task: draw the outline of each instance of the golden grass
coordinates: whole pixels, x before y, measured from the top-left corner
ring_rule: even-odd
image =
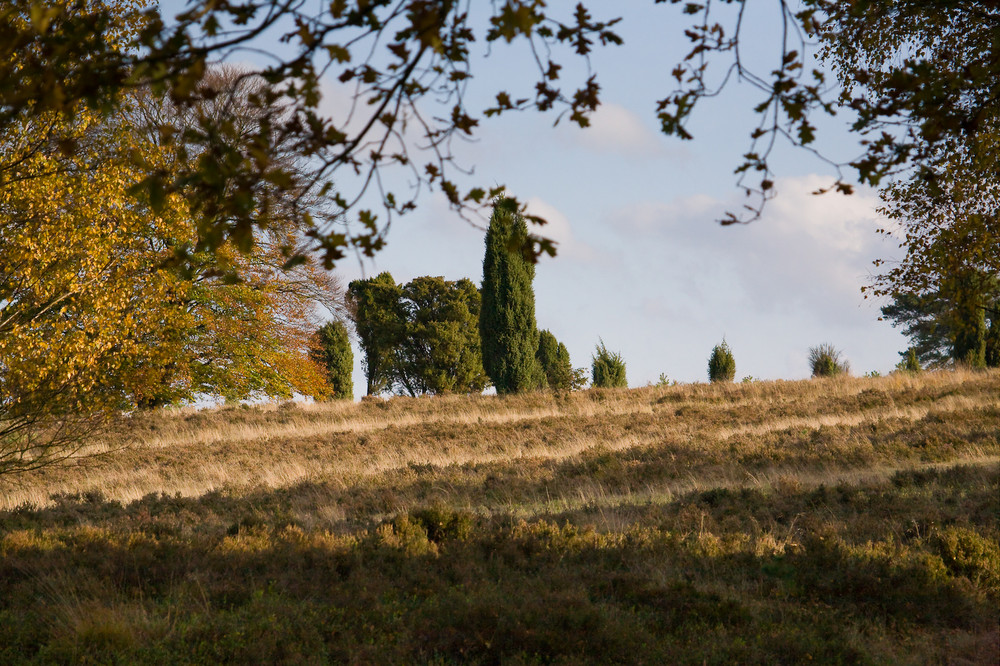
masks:
[[[0,480],[0,511],[26,504],[46,506],[57,493],[101,492],[107,499],[127,502],[158,492],[195,496],[219,489],[286,488],[311,479],[346,486],[416,465],[440,468],[539,461],[551,464],[595,452],[645,451],[648,458],[673,450],[679,460],[660,481],[641,480],[657,495],[713,486],[772,481],[767,472],[750,460],[769,458],[777,476],[793,476],[804,483],[820,483],[832,475],[850,473],[848,460],[855,458],[857,473],[885,473],[919,463],[993,461],[998,454],[996,432],[984,437],[992,415],[1000,414],[1000,374],[956,371],[882,377],[718,385],[699,384],[620,390],[593,390],[566,395],[464,396],[316,404],[170,411],[124,418],[113,435],[93,446],[115,448],[131,440],[129,449],[113,451],[95,463],[51,468],[26,477]],[[946,421],[959,430],[932,435],[956,440],[930,458],[923,452],[905,461],[876,456],[874,448],[920,432],[928,419]],[[591,501],[588,491],[575,488],[564,502]],[[842,458],[835,463],[821,459],[827,448]],[[698,457],[713,459],[712,466],[697,466]],[[629,490],[624,494],[642,500],[642,491]],[[683,481],[685,466],[694,464],[690,478]],[[343,515],[343,510],[331,505],[329,516]]]

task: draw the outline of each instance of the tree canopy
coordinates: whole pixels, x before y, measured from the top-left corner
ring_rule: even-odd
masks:
[[[589,65],[594,49],[624,46],[613,12],[581,1],[571,8],[529,0],[503,0],[484,9],[467,0],[339,0],[318,5],[300,0],[192,0],[173,18],[131,0],[10,0],[0,12],[0,134],[14,123],[52,113],[75,113],[80,106],[104,114],[115,107],[122,89],[143,85],[183,106],[213,95],[200,85],[212,61],[235,59],[269,39],[284,45],[259,72],[270,87],[247,100],[264,111],[285,100],[281,114],[268,114],[257,132],[241,133],[222,118],[197,115],[189,132],[203,147],[202,157],[175,171],[152,172],[143,184],[158,211],[170,191],[199,191],[197,249],[212,248],[233,237],[239,246],[262,225],[246,193],[261,183],[295,192],[320,191],[349,224],[317,224],[308,232],[330,265],[352,250],[370,254],[381,248],[392,217],[414,209],[421,189],[439,190],[457,210],[488,204],[500,188],[460,185],[450,149],[453,138],[474,136],[485,118],[531,108],[585,126],[600,102],[600,73]],[[689,54],[673,68],[674,90],[665,90],[654,111],[665,135],[691,139],[690,120],[705,101],[735,79],[759,89],[758,124],[748,129],[749,148],[736,168],[750,200],[747,215],[729,214],[727,222],[751,220],[774,191],[769,156],[778,139],[813,150],[820,116],[851,108],[851,129],[866,139],[860,156],[837,166],[852,174],[830,184],[847,193],[853,181],[877,185],[887,176],[915,167],[923,179],[934,175],[922,167],[943,146],[994,130],[1000,75],[996,26],[1000,5],[972,0],[875,0],[849,3],[824,0],[719,3],[654,0],[688,16]],[[521,45],[535,57],[536,72],[497,82],[493,103],[486,109],[470,108],[464,93],[475,72],[473,50],[478,43]],[[772,26],[780,45],[772,65],[756,72],[746,64],[743,30],[753,12],[777,10]],[[356,105],[350,119],[333,122],[318,110],[326,80],[353,87]],[[313,169],[300,175],[270,158],[281,145],[291,146]],[[407,191],[390,190],[383,172],[402,169],[417,186]],[[333,190],[329,180],[341,172],[360,175],[354,190]],[[530,234],[525,241],[533,252],[553,251],[552,243]],[[587,65],[583,78],[567,81],[568,64],[582,59]],[[840,85],[810,59],[815,54],[834,68]],[[676,15],[664,14],[664,24],[677,23]],[[296,212],[308,219],[312,216],[306,205]],[[364,203],[370,191],[379,206]]]
[[[288,267],[284,247],[301,241],[295,219],[273,214],[248,248],[235,248],[230,242],[208,252],[189,252],[182,271],[174,264],[176,247],[194,247],[199,230],[187,200],[178,193],[167,193],[160,213],[155,213],[146,192],[133,189],[153,169],[174,169],[185,158],[179,144],[159,144],[140,120],[144,105],[136,95],[119,101],[115,115],[107,116],[80,108],[70,117],[58,114],[20,121],[0,139],[0,310],[0,471],[30,469],[77,452],[82,436],[114,411],[174,403],[205,394],[234,400],[261,395],[289,397],[295,392],[322,397],[328,390],[321,370],[309,357],[320,304],[336,311],[341,297],[339,282],[309,259]],[[59,150],[63,142],[72,142],[73,150]]]
[[[489,384],[483,368],[478,331],[480,292],[470,280],[447,281],[442,277],[419,277],[404,285],[397,285],[389,272],[371,278],[352,281],[348,289],[348,296],[363,353],[369,395],[390,391],[412,396],[460,392],[479,393]]]

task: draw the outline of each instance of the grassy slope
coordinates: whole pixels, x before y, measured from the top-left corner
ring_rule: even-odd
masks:
[[[18,483],[0,480],[0,661],[303,661],[464,661],[823,662],[997,663],[1000,589],[1000,372],[712,386],[702,385],[498,398],[397,399],[350,405],[245,409],[135,417],[105,444],[137,443],[92,465],[48,470]]]

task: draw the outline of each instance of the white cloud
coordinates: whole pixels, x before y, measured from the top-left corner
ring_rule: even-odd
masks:
[[[656,246],[659,260],[655,269],[661,281],[687,286],[684,292],[698,298],[712,293],[717,301],[724,292],[760,312],[780,312],[810,316],[829,323],[839,322],[852,310],[857,311],[862,299],[859,288],[867,282],[873,260],[893,251],[874,231],[881,225],[876,195],[866,190],[847,197],[838,194],[812,195],[813,190],[830,183],[827,177],[810,175],[777,181],[778,197],[768,204],[761,219],[745,226],[723,227],[716,222],[724,211],[737,208],[741,202],[717,200],[706,196],[693,196],[666,203],[643,204],[620,210],[612,216],[611,224],[641,252],[645,246]]]
[[[600,105],[597,110],[590,118],[590,126],[582,129],[572,124],[572,138],[575,143],[594,151],[618,153],[630,157],[660,157],[676,153],[678,149],[669,150],[666,138],[647,126],[639,115],[621,105],[605,102]]]
[[[559,258],[564,258],[588,261],[594,258],[593,248],[575,237],[569,219],[555,207],[538,197],[531,197],[526,202],[528,213],[544,218],[547,222],[544,226],[530,225],[529,231],[550,239],[557,243],[557,251]]]

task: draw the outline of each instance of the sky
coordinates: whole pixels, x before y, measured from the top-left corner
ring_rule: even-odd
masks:
[[[780,146],[773,160],[778,194],[758,221],[724,228],[716,222],[725,210],[738,210],[744,201],[733,174],[756,120],[751,110],[761,95],[747,84],[732,85],[719,97],[704,101],[690,127],[695,139],[684,142],[658,133],[654,103],[674,89],[669,72],[687,51],[683,31],[690,21],[676,7],[629,1],[611,7],[624,18],[617,28],[626,45],[598,50],[591,63],[602,85],[602,105],[585,131],[565,123],[553,128],[553,115],[523,113],[482,120],[474,142],[454,146],[457,163],[476,172],[460,184],[501,184],[550,223],[539,232],[558,241],[558,256],[539,260],[534,284],[537,323],[567,345],[574,367],[588,367],[598,341],[623,355],[630,387],[656,383],[662,375],[680,382],[707,381],[707,362],[713,346],[725,339],[735,355],[737,379],[796,379],[809,377],[808,348],[828,341],[843,352],[855,374],[891,371],[908,342],[879,316],[880,301],[864,300],[860,288],[871,280],[873,259],[898,257],[900,249],[875,231],[881,226],[876,192],[861,188],[853,196],[809,194],[834,180],[830,167],[803,151]],[[441,194],[423,194],[417,211],[393,221],[386,248],[372,261],[344,260],[336,269],[345,281],[389,271],[400,284],[420,275],[481,280],[485,231],[449,210]],[[472,110],[486,109],[499,88],[529,93],[536,73],[524,49],[481,44],[473,52],[475,78],[467,94]],[[782,53],[769,3],[753,3],[744,34],[744,56],[765,74],[773,68]],[[848,117],[820,122],[819,148],[837,160],[857,154],[857,139],[847,132]],[[347,96],[331,83],[323,106],[334,116],[343,111]],[[365,387],[360,351],[355,344],[355,396],[360,397]],[[602,3],[593,3],[595,15],[603,11]]]

